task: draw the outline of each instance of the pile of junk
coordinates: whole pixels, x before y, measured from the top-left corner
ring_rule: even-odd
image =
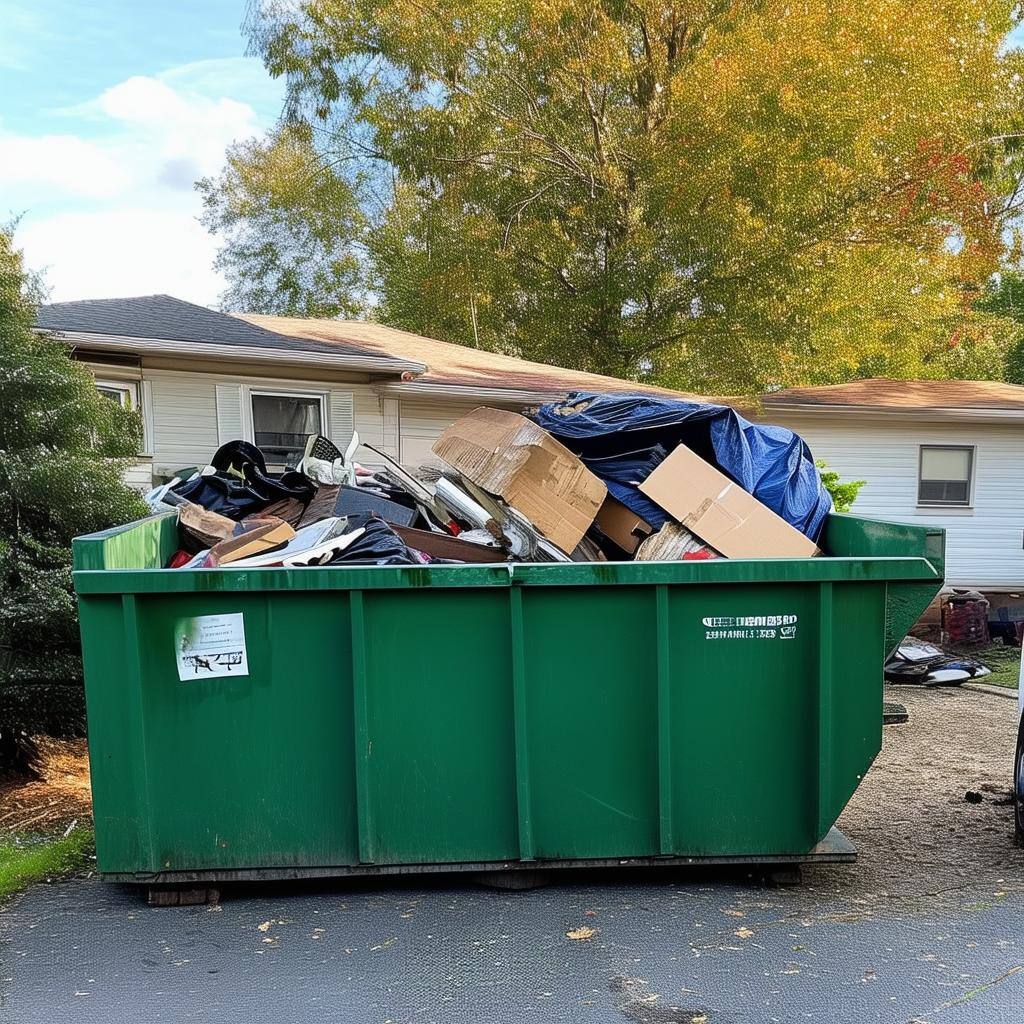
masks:
[[[354,460],[360,441],[355,435],[344,452],[324,436],[310,436],[295,467],[272,475],[259,448],[241,439],[222,445],[207,467],[184,473],[146,495],[152,512],[177,511],[180,545],[168,568],[352,566],[459,563],[680,560],[739,557],[810,557],[820,553],[815,542],[832,504],[804,441],[785,428],[750,423],[727,406],[689,402],[653,395],[575,393],[524,415],[494,408],[480,407],[449,426],[432,446],[440,465],[411,472],[378,448],[365,444],[367,467]]]
[[[908,636],[897,648],[885,663],[884,676],[888,683],[920,685],[932,687],[943,686],[957,686],[970,680],[982,679],[991,674],[991,669],[978,659],[965,655],[948,653],[933,644]]]

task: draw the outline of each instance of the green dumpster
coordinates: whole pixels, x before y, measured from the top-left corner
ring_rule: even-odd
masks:
[[[583,864],[802,859],[816,853],[881,746],[883,660],[943,584],[943,531],[832,515],[821,540],[827,557],[793,560],[348,568],[161,570],[177,544],[174,514],[78,539],[74,549],[85,671],[98,869],[106,878],[150,883]]]

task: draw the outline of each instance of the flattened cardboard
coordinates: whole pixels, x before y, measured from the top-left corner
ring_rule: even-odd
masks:
[[[681,444],[639,486],[640,490],[706,543],[728,558],[792,558],[809,557],[820,553],[814,543],[714,467]]]
[[[577,546],[594,519],[607,493],[604,483],[587,469],[576,456],[532,421],[512,412],[480,407],[447,428],[432,447],[435,454],[480,488],[501,498],[527,518],[549,540],[565,552],[570,552]]]
[[[605,499],[595,519],[595,524],[602,533],[628,554],[633,554],[645,539],[653,533],[653,527],[609,493]]]
[[[178,519],[180,527],[204,547],[208,548],[233,536],[236,528],[236,522],[218,513],[212,512],[196,504],[187,501],[178,506]]]

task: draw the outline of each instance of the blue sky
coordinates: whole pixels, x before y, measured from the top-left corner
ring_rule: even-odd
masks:
[[[54,300],[165,292],[205,304],[213,304],[224,284],[211,267],[216,244],[197,222],[200,206],[191,182],[220,168],[227,144],[262,132],[273,123],[281,107],[282,85],[269,78],[258,59],[246,56],[241,26],[246,0],[0,0],[0,220],[21,215],[16,237],[32,267],[43,270]]]
[[[281,107],[283,86],[269,78],[258,59],[246,56],[241,28],[246,0],[0,0],[0,222],[21,215],[16,237],[33,269],[42,270],[54,301],[163,292],[213,306],[225,284],[212,267],[217,242],[197,223],[201,205],[191,183],[198,177],[219,171],[227,144],[262,132],[273,123]],[[1007,45],[1024,46],[1024,27],[1012,33]]]

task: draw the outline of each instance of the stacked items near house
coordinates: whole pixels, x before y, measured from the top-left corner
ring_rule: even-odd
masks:
[[[481,407],[447,428],[433,448],[447,466],[431,478],[416,476],[367,444],[386,468],[373,471],[354,462],[357,437],[344,454],[323,437],[311,437],[298,467],[279,476],[268,475],[261,451],[243,440],[223,445],[207,467],[155,490],[148,498],[154,511],[178,510],[181,547],[169,564],[176,568],[341,566],[628,560],[681,560],[739,557],[808,557],[818,553],[816,540],[831,504],[805,443],[788,429],[751,424],[728,407],[640,395],[573,394],[563,402],[543,406],[530,417]]]

